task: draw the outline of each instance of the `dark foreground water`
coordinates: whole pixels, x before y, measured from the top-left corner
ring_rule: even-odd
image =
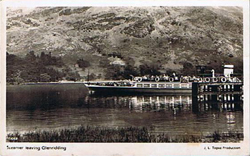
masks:
[[[196,135],[212,133],[216,131],[224,132],[233,131],[243,132],[243,116],[242,105],[236,104],[231,105],[223,104],[192,104],[192,100],[191,95],[180,95],[176,96],[158,95],[151,96],[147,95],[94,95],[88,96],[87,88],[82,84],[49,84],[45,85],[33,85],[7,86],[7,133],[19,132],[21,133],[40,130],[52,130],[57,129],[72,128],[80,126],[89,126],[114,128],[123,127],[147,127],[153,133],[157,133],[162,132],[167,133],[173,136],[189,134]]]

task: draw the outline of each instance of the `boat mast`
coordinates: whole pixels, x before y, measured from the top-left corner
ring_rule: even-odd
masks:
[[[87,80],[89,83],[89,68],[88,70]]]

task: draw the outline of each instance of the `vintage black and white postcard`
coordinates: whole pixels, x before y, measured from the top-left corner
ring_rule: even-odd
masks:
[[[238,1],[234,0],[224,1],[153,1],[149,0],[127,1],[108,1],[102,0],[93,2],[85,1],[12,1],[5,0],[1,2],[1,96],[1,155],[122,155],[249,155],[249,21],[249,4],[247,0]]]

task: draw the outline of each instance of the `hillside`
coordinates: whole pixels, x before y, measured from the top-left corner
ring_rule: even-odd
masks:
[[[35,55],[39,55],[43,52],[47,53],[51,52],[51,55],[62,59],[63,63],[73,71],[79,73],[81,77],[86,77],[88,72],[92,74],[92,78],[127,78],[131,74],[137,75],[146,74],[156,74],[174,71],[184,74],[193,74],[195,70],[195,65],[206,65],[216,69],[216,72],[221,72],[223,64],[234,64],[237,73],[242,73],[243,67],[243,17],[242,8],[234,7],[80,7],[57,7],[55,8],[7,8],[7,53],[22,57],[26,56],[30,51],[34,51]]]

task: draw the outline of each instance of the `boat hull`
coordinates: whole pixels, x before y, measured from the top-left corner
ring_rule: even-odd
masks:
[[[182,94],[190,94],[192,93],[192,89],[190,88],[144,88],[130,87],[112,86],[87,86],[91,92],[91,93],[102,94],[167,94],[171,95]]]

